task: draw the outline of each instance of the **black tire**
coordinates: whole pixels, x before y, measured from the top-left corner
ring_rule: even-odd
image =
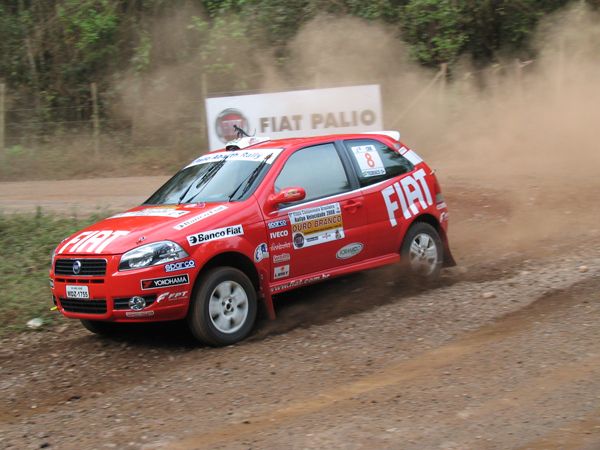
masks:
[[[107,336],[113,334],[115,331],[115,324],[110,322],[98,321],[84,319],[80,319],[81,324],[88,330],[93,333],[100,335]]]
[[[404,239],[401,249],[401,260],[404,271],[408,274],[415,280],[422,283],[433,283],[439,279],[444,256],[443,253],[443,243],[437,231],[430,225],[424,222],[415,222],[409,229]],[[414,243],[413,251],[410,250]]]
[[[198,341],[211,346],[224,346],[233,344],[242,340],[250,333],[255,323],[257,311],[257,298],[256,291],[250,279],[241,271],[232,267],[218,267],[210,270],[199,277],[189,309],[187,319],[188,326],[192,334]]]

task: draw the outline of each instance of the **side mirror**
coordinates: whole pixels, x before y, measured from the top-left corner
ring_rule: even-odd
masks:
[[[306,193],[304,189],[300,187],[290,187],[282,189],[280,192],[271,195],[268,199],[269,205],[274,208],[283,203],[289,203],[296,202],[302,200],[306,197]]]

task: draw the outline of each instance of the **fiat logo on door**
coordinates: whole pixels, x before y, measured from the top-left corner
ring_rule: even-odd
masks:
[[[219,138],[222,142],[226,143],[237,138],[237,134],[234,125],[243,129],[248,130],[248,122],[244,115],[239,110],[228,108],[220,113],[217,118],[215,124],[215,129]]]

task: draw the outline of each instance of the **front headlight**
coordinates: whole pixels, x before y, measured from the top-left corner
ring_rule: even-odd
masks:
[[[180,247],[177,243],[170,241],[159,241],[161,242],[152,243],[144,245],[129,251],[122,255],[119,266],[119,271],[129,270],[142,268],[160,264],[184,258],[188,256],[187,252]]]

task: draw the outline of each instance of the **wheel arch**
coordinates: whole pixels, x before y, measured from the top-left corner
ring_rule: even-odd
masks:
[[[412,222],[410,226],[412,227],[414,223],[420,223],[418,222],[426,223],[432,226],[438,233],[443,243],[444,247],[444,252],[443,267],[452,267],[456,265],[455,261],[450,250],[449,245],[448,237],[446,231],[440,225],[438,219],[434,216],[428,213],[424,213],[416,217]]]
[[[196,280],[199,280],[202,274],[216,267],[220,267],[227,266],[236,268],[246,274],[251,281],[257,292],[260,290],[260,279],[258,271],[252,260],[242,253],[232,251],[228,251],[212,256],[203,266],[197,275]]]

